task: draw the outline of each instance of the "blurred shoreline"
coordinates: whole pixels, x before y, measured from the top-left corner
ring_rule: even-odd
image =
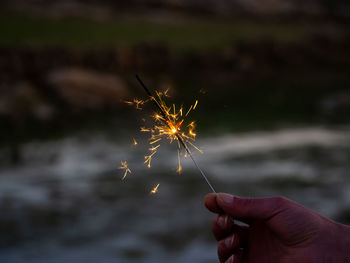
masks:
[[[190,104],[194,98],[201,98],[202,112],[210,109],[209,116],[219,114],[216,122],[219,126],[229,120],[234,120],[262,123],[258,116],[264,115],[264,120],[274,119],[293,123],[294,114],[305,121],[322,122],[340,124],[348,120],[350,105],[350,93],[346,90],[350,83],[349,76],[350,56],[350,39],[348,35],[333,37],[322,35],[315,36],[296,43],[282,43],[272,39],[263,37],[247,40],[243,40],[214,51],[204,52],[195,50],[178,53],[163,44],[140,44],[134,47],[94,48],[74,48],[66,46],[20,47],[0,47],[1,90],[2,96],[0,100],[0,122],[4,128],[1,133],[2,140],[8,140],[8,136],[14,135],[13,130],[21,130],[15,134],[16,139],[32,134],[31,129],[44,129],[64,130],[65,125],[70,122],[92,123],[99,119],[120,118],[130,110],[121,100],[143,97],[134,79],[134,73],[140,73],[153,89],[164,89],[170,87],[175,100]],[[198,116],[204,127],[211,122],[208,118],[204,119]],[[218,96],[219,100],[212,100],[213,91]],[[231,100],[226,96],[220,98],[220,94],[230,94]],[[334,90],[333,85],[339,86]]]

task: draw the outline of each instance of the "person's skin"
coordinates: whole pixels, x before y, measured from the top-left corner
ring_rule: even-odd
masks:
[[[220,262],[225,263],[325,263],[331,262],[338,263],[350,262],[350,227],[335,222],[299,204],[282,197],[264,198],[241,198],[226,194],[208,194],[205,198],[205,206],[211,211],[217,214],[212,223],[212,230],[218,242],[218,254]],[[248,226],[236,225],[232,220],[238,220],[247,224]]]

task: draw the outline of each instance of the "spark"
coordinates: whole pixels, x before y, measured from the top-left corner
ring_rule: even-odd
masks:
[[[141,131],[150,133],[150,143],[151,145],[159,141],[163,138],[168,139],[170,142],[177,141],[178,149],[178,159],[179,161],[177,171],[181,172],[182,168],[180,159],[180,152],[183,147],[185,150],[185,157],[190,156],[193,162],[212,191],[212,192],[217,193],[204,173],[198,165],[192,155],[190,148],[190,146],[201,153],[203,151],[193,144],[196,138],[195,125],[194,120],[187,125],[183,125],[187,120],[186,118],[192,110],[196,109],[198,103],[198,99],[193,106],[192,104],[183,117],[183,107],[181,106],[177,112],[175,105],[169,106],[166,105],[164,98],[167,97],[168,90],[163,92],[155,91],[155,97],[142,81],[138,75],[135,76],[148,95],[150,101],[152,101],[159,111],[153,115],[154,123],[152,128],[141,127]],[[145,163],[149,167],[151,167],[151,161],[159,146],[155,149],[150,148],[150,154],[145,156]],[[159,185],[155,188],[156,190]]]
[[[187,121],[187,117],[192,109],[196,107],[198,103],[197,99],[194,105],[191,105],[183,117],[183,107],[176,107],[175,103],[170,106],[167,105],[164,98],[167,97],[167,91],[163,92],[156,91],[154,96],[150,96],[150,100],[154,102],[160,110],[159,112],[155,112],[152,116],[154,123],[151,128],[141,127],[141,132],[147,132],[150,134],[149,141],[150,146],[157,143],[164,139],[165,139],[171,142],[178,141],[178,164],[177,173],[181,173],[182,169],[180,156],[181,144],[185,149],[186,151],[190,151],[189,146],[202,153],[200,149],[193,144],[196,138],[195,125],[195,121]],[[144,163],[149,167],[151,167],[151,162],[160,144],[155,147],[151,147],[149,154],[145,155],[145,159]]]
[[[159,189],[160,184],[157,184],[150,192],[150,194],[156,194],[158,191],[158,187]]]
[[[150,142],[150,144],[153,144],[161,140],[161,138],[159,138],[155,140]],[[151,136],[151,138],[152,138],[152,137]]]
[[[143,127],[141,127],[140,130],[142,132],[150,132],[151,130],[147,128]]]
[[[193,106],[191,104],[191,106],[187,112],[185,116],[187,116],[190,112],[191,111]]]
[[[161,145],[157,145],[157,146],[149,148],[150,151],[152,152],[157,150],[160,146]]]
[[[202,94],[207,94],[207,90],[203,89],[202,87],[199,92]]]
[[[193,110],[195,110],[198,103],[198,101],[197,99],[193,107]]]
[[[178,167],[176,171],[179,175],[180,174],[182,173],[182,168],[180,156],[180,152],[178,149]]]
[[[138,144],[138,143],[135,139],[134,137],[133,140],[133,146],[137,146]]]
[[[134,107],[138,110],[142,110],[142,107],[141,106],[145,104],[146,101],[144,101],[136,98],[134,99],[132,100],[134,101],[123,101],[127,104],[132,106],[136,106]]]
[[[124,174],[122,178],[123,181],[126,177],[129,172],[131,175],[131,171],[129,167],[128,166],[127,161],[121,161],[121,166],[117,169],[121,169],[124,170]]]
[[[145,159],[144,164],[147,164],[147,167],[150,168],[151,168],[151,163],[153,155],[157,152],[156,148],[157,149],[156,147],[154,150],[151,150],[150,154],[149,155],[145,155],[144,158]],[[151,148],[149,149],[154,149],[152,148]]]

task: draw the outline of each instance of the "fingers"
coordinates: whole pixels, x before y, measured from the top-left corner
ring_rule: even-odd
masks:
[[[241,255],[233,254],[235,255],[231,255],[225,262],[226,263],[240,263],[241,261],[241,257],[242,259]]]
[[[240,240],[244,242],[244,244],[240,244],[243,246],[245,244],[248,237],[248,227],[235,224],[234,223],[230,216],[226,215],[219,215],[213,219],[212,226],[212,230],[215,237],[217,241],[219,241],[234,233],[239,236],[240,236]]]
[[[240,248],[239,249],[240,243],[240,239],[238,235],[234,234],[233,234],[219,241],[218,246],[218,255],[220,262],[229,262],[233,260],[237,260],[235,261],[238,262],[242,256],[242,252]]]
[[[261,219],[259,220],[269,219],[283,210],[292,202],[287,199],[281,197],[263,198],[242,198],[234,196],[227,194],[221,193],[219,194],[210,194],[206,196],[205,203],[206,207],[211,211],[215,213],[222,213],[231,215],[234,218],[236,218],[244,222],[248,222],[255,219]]]
[[[213,231],[215,237],[218,241],[218,256],[221,262],[239,262],[242,255],[242,251],[241,248],[246,246],[248,235],[248,227],[244,226],[235,225],[233,221],[228,215],[220,215],[214,218],[212,225]]]
[[[233,228],[234,224],[232,219],[227,215],[219,215],[213,219],[212,226],[212,230],[215,237],[217,241],[218,241],[226,237],[232,233]]]
[[[205,198],[205,205],[208,209],[209,210],[214,213],[221,214],[219,213],[224,214],[223,210],[219,207],[216,198],[217,198],[217,194],[209,193],[211,194],[207,194]]]

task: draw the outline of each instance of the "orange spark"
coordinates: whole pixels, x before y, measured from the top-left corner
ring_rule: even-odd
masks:
[[[121,161],[121,166],[117,169],[121,169],[124,170],[124,174],[122,178],[123,181],[126,177],[129,172],[131,175],[131,171],[129,167],[128,166],[127,161]]]
[[[150,194],[156,194],[158,191],[159,185],[161,184],[157,184],[150,192]]]
[[[157,148],[154,149],[156,150],[150,151],[152,152],[148,155],[145,155],[144,157],[145,159],[144,164],[147,164],[148,169],[149,168],[151,167],[151,163],[153,155],[157,152],[156,151]]]
[[[152,130],[144,127],[141,127],[140,130],[142,132],[149,132]]]
[[[182,168],[180,156],[180,152],[178,149],[178,167],[176,171],[178,174],[181,174],[182,170]]]
[[[154,144],[158,142],[164,138],[168,139],[171,144],[174,140],[178,142],[178,147],[179,153],[182,146],[185,147],[185,151],[189,151],[189,145],[200,152],[203,152],[196,147],[193,143],[196,137],[195,127],[195,123],[193,121],[188,124],[183,125],[186,121],[186,119],[192,109],[193,110],[197,107],[198,99],[193,106],[192,104],[184,116],[183,112],[183,108],[181,106],[177,111],[175,103],[168,107],[163,98],[167,96],[167,92],[161,92],[155,91],[156,95],[151,97],[151,98],[157,105],[161,111],[157,112],[152,115],[154,122],[155,122],[152,128],[141,127],[141,132],[150,132],[150,145]],[[150,150],[150,154],[145,155],[145,159],[144,163],[149,167],[151,166],[151,161],[155,154],[159,145],[155,148],[151,147]],[[177,171],[179,173],[181,173],[182,169],[180,158],[180,152],[178,156],[179,161]]]
[[[193,107],[193,109],[194,111],[198,103],[198,101],[197,99]]]
[[[187,116],[190,112],[192,110],[193,106],[191,104],[191,106],[187,112],[185,116],[187,117]]]
[[[145,102],[145,101],[137,99],[136,97],[135,99],[132,100],[134,101],[123,101],[127,104],[132,106],[133,104],[137,110],[142,110],[142,107],[141,107]]]

